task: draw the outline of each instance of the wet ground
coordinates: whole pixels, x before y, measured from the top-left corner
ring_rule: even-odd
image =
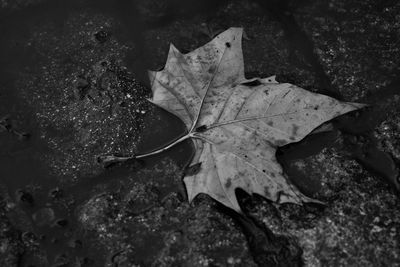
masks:
[[[295,266],[303,263],[307,266],[400,266],[400,202],[399,198],[400,126],[399,108],[400,78],[400,5],[395,1],[201,1],[155,0],[75,1],[45,0],[18,1],[0,0],[0,244],[0,266]],[[151,150],[179,137],[184,131],[183,122],[146,102],[149,93],[146,69],[162,69],[170,42],[183,51],[190,51],[204,44],[215,35],[232,26],[244,26],[243,50],[247,77],[276,75],[279,82],[290,82],[309,90],[330,95],[342,100],[369,103],[366,109],[332,121],[331,131],[317,134],[279,150],[278,157],[290,179],[305,193],[327,203],[326,207],[287,205],[277,206],[258,196],[250,196],[238,191],[247,219],[242,219],[202,194],[189,206],[181,179],[193,151],[189,141],[162,154],[140,161],[105,167],[97,162],[98,156],[113,154],[128,155]]]

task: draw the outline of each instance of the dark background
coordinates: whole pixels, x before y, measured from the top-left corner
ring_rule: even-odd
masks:
[[[400,212],[398,167],[400,158],[399,80],[400,62],[400,4],[396,1],[309,1],[216,1],[140,0],[90,1],[0,0],[0,266],[165,266],[245,266],[300,265],[302,261],[311,266],[400,266]],[[175,117],[149,104],[146,100],[150,95],[146,70],[163,68],[170,42],[184,53],[204,44],[222,31],[232,26],[244,28],[243,50],[247,77],[266,77],[276,74],[278,81],[292,83],[309,90],[333,96],[341,100],[368,103],[370,108],[334,120],[332,131],[311,136],[298,143],[279,149],[278,157],[290,179],[306,194],[326,202],[326,208],[286,204],[278,207],[263,198],[238,192],[247,217],[251,219],[250,226],[203,194],[189,206],[181,180],[185,167],[193,152],[190,142],[182,144],[160,155],[141,162],[131,162],[107,168],[95,161],[99,155],[117,154],[128,155],[154,149],[184,133],[184,125]]]

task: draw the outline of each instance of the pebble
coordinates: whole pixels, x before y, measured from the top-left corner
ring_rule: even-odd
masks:
[[[68,221],[65,219],[60,219],[56,221],[55,224],[57,226],[62,227],[66,227],[68,225]]]
[[[96,39],[99,43],[105,43],[109,38],[110,34],[107,32],[103,30],[101,30],[94,34],[94,35]]]
[[[34,199],[31,193],[27,192],[23,190],[17,190],[17,193],[16,193],[18,201],[29,204],[29,205],[33,205],[34,203]]]

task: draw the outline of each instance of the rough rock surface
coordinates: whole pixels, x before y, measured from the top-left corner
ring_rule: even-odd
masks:
[[[0,134],[2,179],[0,183],[0,265],[9,266],[146,266],[291,266],[300,263],[300,249],[305,266],[400,266],[400,209],[398,171],[400,159],[399,142],[399,49],[397,44],[399,29],[399,4],[395,1],[384,4],[373,1],[223,1],[219,3],[191,1],[99,1],[79,0],[60,5],[59,1],[4,1],[0,2],[0,28],[3,40],[0,45]],[[372,105],[369,109],[335,121],[331,132],[320,133],[279,151],[278,155],[289,177],[307,194],[326,202],[326,207],[286,205],[277,206],[260,197],[238,193],[250,222],[245,222],[205,196],[199,196],[193,204],[188,205],[181,180],[185,165],[192,152],[188,143],[142,162],[130,162],[105,169],[95,159],[101,154],[129,154],[150,150],[179,135],[184,128],[177,119],[149,105],[145,99],[149,94],[144,77],[146,69],[163,68],[170,41],[184,53],[200,46],[231,25],[245,28],[243,45],[246,73],[249,77],[276,75],[279,81],[292,83],[316,92],[328,93],[348,101],[362,101]]]

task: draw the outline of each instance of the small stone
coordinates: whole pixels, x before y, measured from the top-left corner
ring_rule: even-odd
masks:
[[[378,233],[382,231],[384,229],[376,225],[374,225],[371,231],[373,233]]]
[[[109,90],[112,84],[111,78],[112,80],[112,78],[109,73],[106,73],[101,76],[99,82],[98,80],[99,85],[98,89],[103,91],[108,90]]]
[[[85,79],[81,77],[80,76],[77,80],[76,87],[80,89],[84,89],[88,87],[89,86],[89,82]]]
[[[37,236],[33,233],[28,231],[29,232],[26,232],[22,233],[21,238],[24,243],[32,243],[36,241],[37,240]]]
[[[16,206],[17,205],[13,202],[7,202],[6,207],[8,210],[11,210],[15,208]]]
[[[55,224],[55,225],[60,227],[64,227],[68,225],[68,221],[65,219],[60,219],[56,221]]]
[[[50,197],[54,199],[60,199],[63,195],[63,191],[59,188],[57,187],[55,188],[51,190],[50,189],[49,196]]]
[[[90,86],[89,81],[82,77],[80,77],[77,79],[76,86],[76,90],[74,90],[75,97],[78,99],[82,100],[88,92],[89,88],[90,90]]]
[[[105,43],[109,38],[110,34],[108,32],[101,30],[94,34],[94,35],[96,39],[99,43]]]
[[[31,205],[35,204],[34,203],[34,199],[31,193],[27,192],[23,190],[18,190],[16,194],[17,194],[17,199],[21,202]]]

